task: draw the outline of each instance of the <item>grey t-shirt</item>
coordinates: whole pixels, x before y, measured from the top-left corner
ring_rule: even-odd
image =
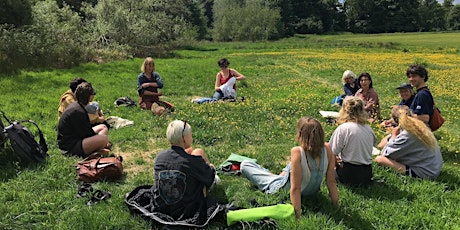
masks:
[[[359,124],[355,122],[347,122],[337,127],[330,139],[329,143],[332,149],[332,151],[335,155],[339,155],[343,161],[349,163],[359,165],[368,165],[372,164],[372,153],[373,147],[376,141],[375,135],[371,127],[368,125]]]
[[[440,172],[442,167],[443,161],[439,146],[437,144],[433,149],[427,146],[416,137],[405,130],[402,130],[400,134],[394,139],[390,139],[380,154],[407,166],[419,177],[429,179],[436,179]]]

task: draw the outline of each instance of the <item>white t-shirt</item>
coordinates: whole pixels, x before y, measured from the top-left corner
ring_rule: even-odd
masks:
[[[359,165],[370,165],[372,162],[372,153],[373,147],[376,142],[376,138],[374,133],[372,129],[369,125],[365,125],[359,124],[355,122],[347,122],[337,127],[330,139],[329,143],[332,149],[333,154],[340,156],[343,162]]]

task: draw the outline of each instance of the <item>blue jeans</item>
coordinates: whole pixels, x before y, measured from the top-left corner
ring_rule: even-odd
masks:
[[[224,94],[220,91],[215,91],[215,92],[212,98],[216,100],[219,100],[223,98],[224,96]]]
[[[282,176],[271,173],[266,169],[254,162],[243,160],[240,166],[241,173],[249,180],[253,183],[256,184],[259,189],[268,194],[275,193],[278,189],[283,188],[289,189],[290,187],[289,177],[291,166],[291,164],[289,164],[282,170],[287,173],[283,176]]]

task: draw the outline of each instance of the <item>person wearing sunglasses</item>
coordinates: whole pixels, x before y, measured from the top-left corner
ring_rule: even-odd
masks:
[[[169,149],[164,150],[157,154],[154,165],[154,175],[155,183],[152,188],[153,198],[154,212],[160,212],[171,217],[173,221],[183,221],[192,218],[196,218],[197,224],[207,221],[208,197],[207,191],[219,180],[216,175],[216,171],[214,167],[209,161],[204,151],[200,148],[193,149],[192,144],[193,140],[191,127],[186,121],[180,120],[174,120],[167,126],[166,136],[171,145]]]

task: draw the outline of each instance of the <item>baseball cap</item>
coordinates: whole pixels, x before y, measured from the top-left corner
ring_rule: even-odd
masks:
[[[413,89],[412,85],[408,83],[404,83],[402,84],[398,87],[395,89]]]

